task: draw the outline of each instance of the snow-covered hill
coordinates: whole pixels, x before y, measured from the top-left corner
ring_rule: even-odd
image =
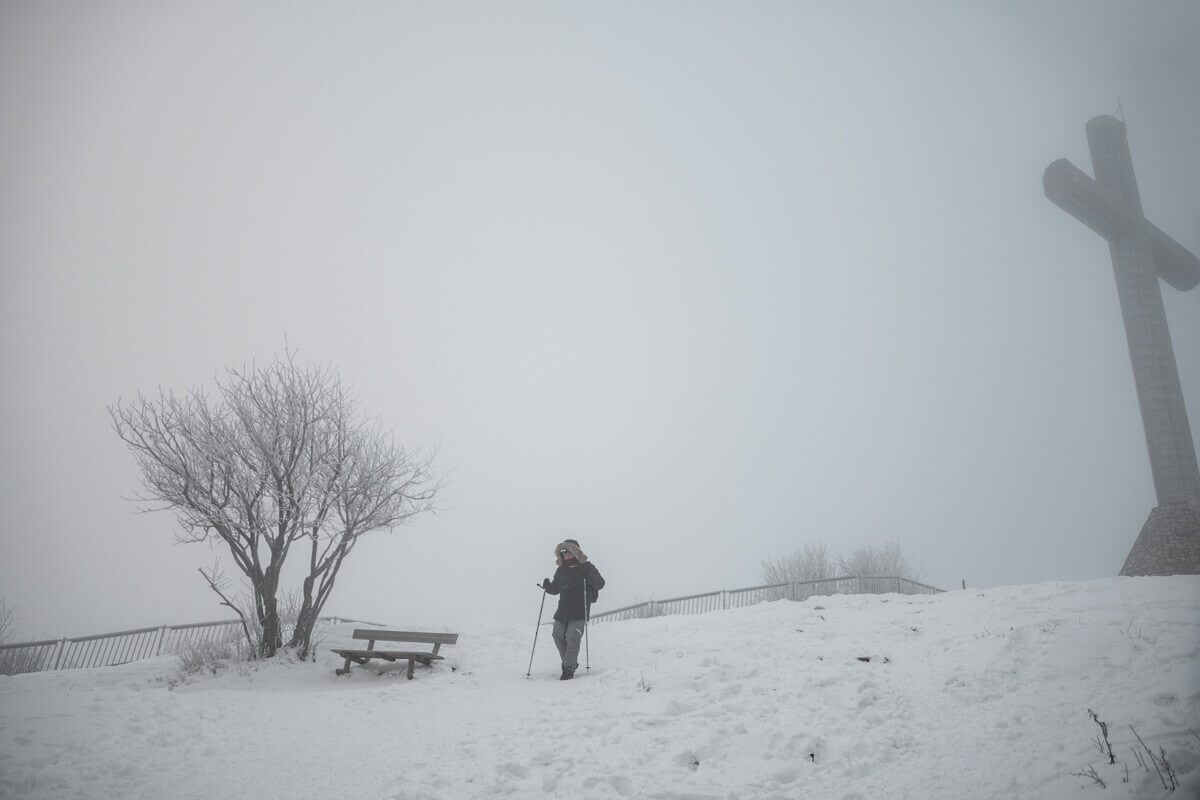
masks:
[[[27,798],[504,798],[1027,798],[1200,797],[1200,577],[1120,578],[919,596],[836,596],[686,617],[670,617],[592,626],[589,644],[591,670],[573,682],[561,683],[548,628],[540,635],[532,679],[525,678],[534,628],[465,630],[445,662],[407,682],[398,669],[358,668],[349,680],[333,674],[338,659],[326,649],[348,637],[351,626],[328,631],[318,664],[275,663],[179,678],[178,667],[168,658],[108,669],[0,677],[0,796]],[[1135,755],[1150,763],[1132,730],[1158,755],[1161,748],[1182,784],[1172,795]],[[1106,723],[1116,765],[1100,752],[1101,730],[1088,711]],[[1079,775],[1091,768],[1106,787]]]

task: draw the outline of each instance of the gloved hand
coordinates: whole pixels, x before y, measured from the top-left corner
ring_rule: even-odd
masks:
[[[544,590],[548,591],[551,587],[551,583],[549,578],[544,578],[541,585]]]
[[[587,599],[589,604],[597,602],[599,590],[595,589],[589,588],[587,594]]]

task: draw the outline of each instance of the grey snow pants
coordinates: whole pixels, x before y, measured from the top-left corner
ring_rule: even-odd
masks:
[[[553,637],[561,658],[564,669],[574,672],[578,666],[578,655],[585,626],[585,620],[578,620],[563,621],[555,620],[553,630]]]

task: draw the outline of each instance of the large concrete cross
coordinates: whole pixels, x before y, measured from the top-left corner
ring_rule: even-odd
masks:
[[[1065,159],[1052,162],[1044,172],[1043,183],[1047,198],[1108,240],[1158,502],[1129,555],[1120,574],[1151,574],[1200,573],[1200,474],[1158,281],[1159,277],[1183,292],[1200,284],[1200,260],[1144,218],[1124,124],[1113,116],[1099,116],[1088,121],[1086,128],[1095,181]]]

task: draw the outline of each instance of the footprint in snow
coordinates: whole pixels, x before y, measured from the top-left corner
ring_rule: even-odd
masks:
[[[673,699],[667,703],[664,713],[671,716],[681,716],[695,710],[694,707],[680,701]]]
[[[497,767],[497,772],[504,775],[507,775],[523,779],[528,776],[528,769],[523,765],[513,762],[508,762]]]
[[[633,794],[633,783],[631,779],[625,776],[609,776],[605,777],[593,777],[586,779],[583,783],[583,788],[586,790],[601,784],[609,784],[621,797],[627,797]]]
[[[771,779],[779,783],[787,784],[795,782],[800,776],[799,770],[790,767],[775,772],[771,775]]]

